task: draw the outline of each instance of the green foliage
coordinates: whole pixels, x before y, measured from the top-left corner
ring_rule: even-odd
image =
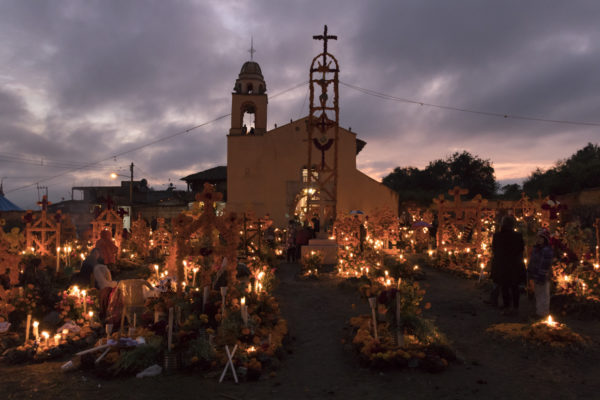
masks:
[[[403,317],[401,322],[402,327],[409,333],[413,334],[418,338],[420,342],[427,344],[434,344],[432,343],[448,345],[448,339],[441,333],[434,323],[430,320],[414,314],[410,314]]]
[[[323,261],[323,256],[321,252],[317,251],[308,253],[301,259],[302,267],[303,272],[306,272],[310,270],[315,271],[319,270]]]
[[[505,200],[510,200],[517,201],[521,198],[522,188],[519,184],[513,183],[514,184],[509,184],[502,186],[501,191],[502,189],[502,194],[500,197]]]
[[[184,359],[191,359],[195,357],[202,362],[208,362],[212,360],[215,354],[213,347],[211,346],[207,337],[201,336],[196,339],[190,342],[186,352],[187,357],[184,357]]]
[[[466,151],[456,152],[444,160],[440,159],[430,162],[428,166],[422,170],[412,167],[398,167],[383,179],[383,183],[398,193],[400,202],[415,202],[422,205],[429,205],[432,199],[440,194],[445,194],[456,185],[468,189],[471,196],[478,194],[488,198],[495,194],[497,186],[491,162],[472,155]]]
[[[231,345],[235,344],[238,339],[239,333],[241,329],[243,323],[241,317],[239,313],[229,312],[231,313],[226,313],[226,315],[218,329],[218,335],[222,342]]]
[[[159,361],[160,349],[157,347],[147,344],[143,345],[140,345],[129,351],[122,352],[118,360],[110,369],[115,376],[123,376],[135,374],[156,363]]]
[[[558,161],[555,166],[545,171],[537,168],[523,184],[524,191],[531,197],[536,197],[539,190],[543,196],[554,194],[555,195],[577,192],[586,189],[600,186],[600,147],[589,142],[585,147],[579,150],[569,158],[565,160]]]

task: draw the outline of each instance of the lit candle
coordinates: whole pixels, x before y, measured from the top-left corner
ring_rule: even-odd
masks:
[[[49,336],[50,336],[48,332],[47,331],[43,331],[41,334],[44,339],[44,346],[47,347],[49,346],[48,339],[49,341]]]
[[[60,341],[61,337],[61,334],[58,334],[54,335],[54,344],[55,346],[59,346]]]
[[[62,332],[62,339],[67,339],[69,331],[68,329],[63,329]]]
[[[81,291],[82,296],[83,308],[83,314],[85,314],[87,310],[86,297],[86,291],[84,290]]]
[[[39,341],[39,323],[38,321],[34,321],[33,324],[33,334],[35,338],[36,341]]]
[[[94,315],[94,312],[93,311],[89,311],[88,313],[88,317],[91,321]]]
[[[247,327],[248,319],[248,311],[247,306],[245,303],[245,297],[242,297],[240,303],[241,301],[241,315],[244,325],[244,327]]]
[[[554,321],[551,315],[549,315],[547,319],[544,321],[548,326],[553,327],[557,326],[558,322]]]
[[[199,268],[195,267],[193,269],[193,281],[192,286],[195,287],[196,283],[196,275],[199,270]]]
[[[60,253],[61,249],[62,248],[58,247],[56,249],[56,271],[57,275],[59,273],[60,263]]]
[[[160,279],[159,276],[159,267],[156,263],[154,266],[154,268],[156,273],[156,277],[158,281]]]

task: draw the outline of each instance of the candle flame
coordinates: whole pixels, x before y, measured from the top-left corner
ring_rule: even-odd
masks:
[[[245,305],[245,299],[246,301],[245,297],[242,297],[241,300],[241,305]]]
[[[551,327],[555,327],[558,323],[559,322],[554,321],[551,315],[549,315],[547,319],[544,321],[547,325]]]

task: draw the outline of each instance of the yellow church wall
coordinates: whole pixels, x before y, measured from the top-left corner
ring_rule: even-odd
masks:
[[[261,136],[228,136],[228,197],[227,210],[241,212],[249,210],[254,212],[256,216],[263,216],[268,213],[277,226],[286,226],[295,203],[295,197],[302,189],[302,169],[307,163],[307,135],[305,118],[272,130]],[[387,207],[396,212],[397,208],[397,197],[391,190],[356,169],[356,135],[340,127],[338,147],[338,188],[337,192],[338,214],[358,209],[370,214],[377,208]],[[332,148],[325,152],[327,165],[334,165],[334,152]],[[321,161],[321,151],[313,151],[312,164],[319,165]],[[333,138],[333,131],[328,136]]]

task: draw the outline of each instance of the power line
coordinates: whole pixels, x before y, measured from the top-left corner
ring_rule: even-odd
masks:
[[[70,169],[59,174],[42,179],[30,184],[25,185],[6,191],[7,194],[34,186],[42,182],[46,182],[61,177],[65,175],[95,166],[103,162],[125,155],[173,138],[183,135],[192,131],[211,124],[230,116],[232,113],[227,113],[211,120],[172,134],[164,136],[155,140],[134,147],[112,155],[103,159],[85,164],[81,166]],[[273,95],[271,98],[277,97],[304,85],[308,84],[308,81],[304,81],[280,92]]]
[[[563,124],[583,126],[600,126],[600,123],[563,120],[559,120],[540,118],[525,116],[475,110],[464,108],[436,104],[423,102],[394,96],[368,89],[362,88],[358,86],[350,84],[340,81],[341,84],[347,87],[358,91],[362,93],[383,99],[417,105],[431,107],[446,110],[475,114],[497,117],[541,122]]]

